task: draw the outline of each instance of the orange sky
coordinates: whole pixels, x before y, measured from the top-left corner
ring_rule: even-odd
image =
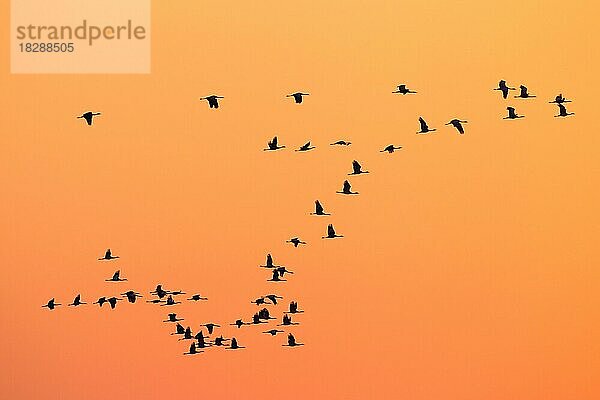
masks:
[[[257,3],[179,1],[152,4],[152,73],[148,75],[10,75],[8,28],[0,31],[0,170],[2,219],[0,257],[4,272],[0,308],[2,325],[0,391],[13,399],[161,399],[173,397],[231,399],[470,399],[589,400],[600,398],[600,295],[598,261],[598,97],[597,6],[585,1],[436,1],[261,2]],[[53,296],[65,305],[80,291],[87,302],[132,288],[147,294],[157,284],[209,296],[208,303],[179,305],[177,311],[194,329],[209,319],[225,324],[256,312],[250,300],[274,290],[287,298],[275,311],[277,317],[292,298],[306,311],[292,330],[305,346],[295,349],[280,347],[285,338],[257,334],[263,326],[221,330],[229,338],[233,333],[246,349],[235,353],[216,348],[197,357],[182,357],[188,346],[169,335],[173,327],[163,323],[167,310],[148,304],[119,304],[115,311],[90,306],[49,311],[39,307]],[[283,285],[267,283],[268,272],[257,268],[268,252],[296,273]],[[537,99],[504,101],[493,89],[501,77],[513,85],[526,84]],[[336,196],[355,158],[372,173],[349,179],[360,196]],[[549,100],[560,92],[575,100],[568,108],[577,115],[559,120]],[[88,109],[104,113],[91,128],[73,117]],[[463,137],[443,124],[456,116],[469,120]],[[220,109],[212,110],[197,98],[213,93],[225,96]],[[439,130],[433,135],[416,135],[419,115]],[[261,150],[275,133],[287,150],[269,153]],[[404,97],[390,94],[400,82],[419,90],[418,95]],[[108,246],[123,258],[108,264],[95,261]],[[333,215],[321,218],[308,216],[318,198]],[[320,240],[331,221],[345,238],[332,241]],[[300,107],[284,96],[298,89],[311,94]],[[527,117],[516,121],[501,120],[508,104]],[[297,250],[283,242],[295,234],[310,244]],[[129,281],[121,284],[103,282],[118,268]],[[310,139],[318,148],[305,154],[291,151]],[[326,144],[345,137],[354,145],[336,149]],[[378,151],[391,143],[405,147],[392,155]],[[0,7],[0,21],[9,26],[8,6]]]

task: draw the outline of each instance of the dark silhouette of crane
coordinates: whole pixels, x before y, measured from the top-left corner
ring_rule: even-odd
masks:
[[[278,143],[278,137],[276,136],[274,136],[271,141],[268,142],[268,147],[262,150],[265,151],[274,151],[285,148],[287,146],[279,146]]]
[[[311,146],[311,141],[307,142],[296,150],[295,151],[303,152],[311,150],[316,148],[315,146]]]
[[[93,124],[93,118],[96,116],[98,116],[102,114],[98,112],[86,112],[76,118],[80,119],[84,119],[89,127],[90,126]]]
[[[319,200],[316,200],[315,203],[315,211],[314,213],[310,213],[310,215],[325,216],[332,215],[324,212],[324,209]]]
[[[329,145],[338,146],[348,146],[352,143],[344,140],[339,140],[337,141],[332,143]]]
[[[357,192],[352,192],[351,187],[351,185],[348,180],[345,180],[343,184],[343,187],[341,191],[337,191],[336,193],[340,194],[349,195],[353,195],[360,194]]]
[[[182,321],[185,319],[181,318],[177,318],[177,314],[175,313],[169,313],[168,315],[168,319],[163,321],[164,322],[175,322]]]
[[[135,303],[137,299],[143,297],[141,294],[132,290],[126,292],[121,294],[122,296],[126,297],[129,302],[131,303]]]
[[[88,304],[86,303],[81,301],[81,296],[79,293],[74,299],[72,303],[67,305],[70,306],[78,306],[84,304]]]
[[[260,265],[260,267],[265,268],[275,268],[279,267],[279,265],[275,265],[273,259],[273,258],[270,253],[268,253],[266,259],[266,264],[264,265]]]
[[[111,297],[107,299],[107,300],[112,310],[113,309],[116,307],[118,301],[119,301],[123,300],[116,297]]]
[[[192,343],[191,344],[189,350],[187,353],[182,353],[185,355],[193,355],[198,354],[204,352],[200,350],[197,350],[196,345],[194,342]]]
[[[112,255],[111,249],[107,249],[105,253],[104,257],[100,258],[97,259],[100,260],[111,260],[120,258],[121,257]]]
[[[355,175],[366,174],[370,172],[368,171],[364,171],[363,172],[362,167],[358,161],[354,160],[353,159],[352,166],[353,171],[348,175]]]
[[[303,96],[305,96],[309,95],[308,93],[296,92],[297,93],[290,94],[285,97],[293,97],[296,104],[301,104],[303,101]]]
[[[110,279],[106,279],[105,281],[114,282],[118,282],[127,281],[127,279],[125,278],[121,278],[120,275],[120,270],[117,270]]]
[[[46,304],[41,307],[43,308],[47,308],[50,310],[54,310],[55,308],[56,307],[61,305],[63,304],[57,303],[56,303],[54,298],[51,298]]]
[[[554,116],[557,117],[566,117],[572,115],[573,115],[576,113],[568,112],[566,108],[563,104],[560,103],[556,105],[559,107],[559,114]]]
[[[435,127],[434,129],[430,128],[429,127],[425,120],[421,117],[419,117],[420,129],[421,130],[416,133],[419,134],[426,134],[430,132],[436,131]]]
[[[339,238],[343,237],[343,235],[337,235],[335,230],[333,224],[329,224],[327,228],[327,236],[323,236],[322,238],[324,239],[328,239]]]
[[[301,241],[298,237],[294,237],[289,240],[286,241],[286,243],[292,243],[296,248],[300,245],[306,245],[307,243],[303,241]]]
[[[382,150],[379,152],[386,152],[390,153],[390,154],[395,152],[395,150],[403,149],[402,148],[402,146],[397,146],[397,147],[392,144],[391,144],[387,146]]]
[[[285,344],[282,346],[293,347],[305,345],[302,343],[298,343],[293,335],[294,334],[289,333],[288,336],[287,344]]]
[[[508,96],[509,90],[516,90],[516,88],[511,87],[507,86],[507,85],[505,80],[500,80],[497,88],[493,89],[496,90],[498,90],[502,92],[502,96],[505,100]]]
[[[463,123],[467,123],[467,121],[458,119],[453,119],[446,124],[447,125],[452,125],[460,134],[464,134],[464,128],[462,125]]]
[[[218,99],[221,99],[225,97],[215,95],[211,95],[206,97],[201,97],[200,100],[207,100],[208,104],[209,104],[209,108],[215,108],[215,109],[219,108],[219,104]]]
[[[520,91],[519,95],[515,96],[515,98],[533,98],[537,96],[530,94],[529,95],[528,89],[526,86],[522,85],[520,85]]]
[[[554,101],[552,101],[548,102],[552,104],[552,103],[559,104],[571,102],[572,101],[567,99],[561,94],[560,94],[555,97]]]
[[[209,334],[212,334],[213,332],[215,327],[220,327],[220,325],[213,323],[208,323],[200,325],[206,327]]]
[[[190,298],[187,300],[194,301],[208,300],[208,298],[207,297],[203,297],[199,294],[195,294]]]
[[[101,307],[107,302],[108,302],[106,298],[107,297],[101,297],[95,302],[91,304],[98,304],[100,308]]]
[[[507,107],[508,115],[502,119],[513,119],[524,118],[524,116],[522,115],[518,115],[514,107]]]
[[[239,346],[237,341],[235,337],[234,336],[231,340],[230,347],[226,348],[235,350],[238,349],[242,349],[246,347],[240,346]]]
[[[279,333],[285,333],[283,332],[285,331],[276,329],[272,329],[267,331],[265,331],[261,333],[270,334],[272,336],[276,336],[278,332]]]
[[[272,304],[276,305],[278,299],[284,299],[282,298],[284,297],[273,294],[269,294],[265,296],[268,299],[272,302]]]
[[[397,90],[391,93],[397,94],[401,94],[403,95],[410,94],[416,94],[417,92],[407,88],[405,84],[402,84],[397,86]]]

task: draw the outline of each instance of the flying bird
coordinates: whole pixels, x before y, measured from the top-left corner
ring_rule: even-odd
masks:
[[[122,296],[126,297],[129,302],[131,303],[135,303],[138,297],[144,297],[139,293],[131,290],[121,294]]]
[[[215,327],[220,327],[220,325],[213,323],[208,323],[200,325],[206,327],[209,334],[212,334],[213,332]]]
[[[56,303],[54,298],[50,299],[45,305],[41,306],[44,308],[48,308],[50,310],[54,310],[55,307],[61,305],[60,303]]]
[[[107,279],[104,281],[115,282],[127,281],[127,279],[125,278],[121,278],[120,275],[120,270],[117,270],[110,279]]]
[[[302,343],[298,343],[295,338],[290,332],[288,335],[288,343],[283,345],[283,346],[292,347],[301,346],[304,344]]]
[[[455,129],[456,127],[457,131],[461,134],[464,134],[464,128],[462,125],[463,123],[467,123],[467,121],[458,119],[453,119],[446,124],[447,125],[452,125]]]
[[[416,133],[419,134],[426,134],[428,133],[436,130],[435,128],[431,129],[427,124],[425,120],[421,117],[419,117],[420,129],[421,130]]]
[[[240,349],[244,348],[243,346],[239,346],[237,341],[235,337],[231,339],[231,342],[230,347],[226,348],[229,349]]]
[[[289,305],[289,313],[293,314],[298,313],[303,313],[304,311],[298,309],[298,303],[294,301],[291,301]]]
[[[299,325],[299,323],[295,322],[293,322],[291,317],[287,314],[284,314],[282,318],[282,324],[279,325],[282,326],[286,326],[295,325]]]
[[[356,175],[369,173],[369,171],[363,171],[361,166],[358,161],[354,160],[352,163],[352,167],[353,169],[352,173],[347,174],[349,175]]]
[[[297,93],[290,94],[285,97],[293,97],[295,102],[295,103],[299,104],[303,102],[303,96],[309,95],[308,93],[296,92]]]
[[[332,214],[326,213],[325,214],[324,209],[319,200],[316,200],[315,203],[315,211],[314,213],[310,213],[310,215],[325,216],[330,215]]]
[[[352,192],[351,187],[351,185],[348,180],[345,180],[343,184],[343,187],[341,191],[337,191],[336,193],[348,195],[352,195],[359,194],[358,192]]]
[[[266,281],[271,281],[275,282],[286,281],[285,279],[282,279],[279,271],[279,268],[275,268],[277,269],[273,269],[272,278]]]
[[[185,328],[181,325],[182,324],[176,323],[176,331],[170,334],[173,335],[181,335],[185,334]]]
[[[164,298],[169,292],[163,289],[161,284],[159,284],[155,287],[157,288],[149,294],[157,295],[159,298],[160,299]]]
[[[311,146],[311,142],[309,141],[300,147],[296,150],[295,151],[303,152],[311,150],[317,147],[313,146]]]
[[[256,312],[253,316],[251,324],[257,325],[255,324],[262,324],[267,322],[261,320],[260,315],[257,313]]]
[[[90,112],[86,112],[76,118],[81,119],[85,119],[86,122],[90,127],[93,123],[93,119],[96,115],[97,116],[101,115],[101,113]]]
[[[190,298],[187,300],[194,301],[207,300],[209,299],[205,297],[201,297],[201,295],[199,294],[195,294]]]
[[[101,297],[95,302],[91,304],[98,304],[101,308],[103,305],[103,304],[107,302],[107,301],[106,297]]]
[[[532,98],[537,96],[533,95],[532,95],[528,93],[528,89],[526,86],[522,85],[520,85],[520,92],[518,96],[515,96],[515,98]]]
[[[280,278],[282,278],[283,277],[285,273],[293,274],[293,272],[286,269],[285,267],[281,266],[282,267],[278,267],[276,270],[279,274]]]
[[[107,249],[105,253],[104,257],[100,258],[97,259],[99,260],[110,260],[120,258],[119,256],[113,256],[110,249]]]
[[[405,84],[402,84],[397,86],[397,90],[391,93],[396,93],[404,95],[409,94],[414,94],[418,92],[411,90],[407,88]]]
[[[259,267],[268,268],[275,268],[279,267],[279,265],[275,265],[272,257],[271,254],[267,254],[266,261],[266,265],[262,265]]]
[[[240,328],[244,325],[248,325],[249,324],[244,322],[240,319],[238,319],[233,323],[229,325],[235,326],[239,329]]]
[[[81,301],[81,296],[79,293],[74,299],[72,303],[67,305],[70,306],[78,306],[84,304],[88,304],[86,303]]]
[[[176,322],[184,320],[183,318],[177,318],[177,314],[175,313],[169,313],[168,315],[168,319],[163,321],[164,322]]]
[[[260,296],[262,297],[258,298],[251,302],[253,304],[260,305],[267,304],[264,296]]]
[[[206,97],[201,97],[200,100],[207,100],[210,108],[215,108],[215,109],[219,108],[219,104],[218,99],[221,99],[225,97],[215,95],[211,95]]]
[[[554,116],[557,117],[566,117],[572,115],[573,115],[576,113],[568,112],[566,108],[563,104],[559,103],[557,105],[559,108],[559,114]]]
[[[351,145],[351,142],[349,142],[342,140],[340,140],[335,142],[330,144],[330,145],[335,146],[347,146]]]
[[[224,342],[230,340],[222,337],[222,335],[214,339],[214,345],[217,346],[224,346]]]
[[[278,140],[277,136],[274,136],[271,141],[268,142],[268,148],[263,149],[263,151],[275,151],[287,147],[285,146],[279,146],[278,144]]]
[[[192,355],[201,353],[204,351],[198,350],[197,350],[195,342],[194,342],[190,345],[189,352],[185,353],[182,354],[186,355]]]
[[[301,241],[298,237],[294,237],[289,240],[286,241],[286,243],[292,243],[296,248],[300,245],[306,245],[307,243],[303,241]]]
[[[116,306],[117,302],[123,300],[115,297],[111,297],[107,299],[108,302],[111,307],[111,309],[114,309]]]
[[[328,239],[339,238],[343,237],[343,235],[337,235],[333,226],[333,224],[329,224],[327,228],[327,236],[323,236],[322,238],[324,239]]]
[[[549,103],[554,103],[558,104],[571,102],[572,101],[565,98],[564,98],[562,94],[560,94],[555,97],[554,101],[550,101]]]
[[[398,150],[402,148],[402,146],[395,147],[393,144],[391,144],[387,146],[382,150],[379,152],[386,152],[390,153],[390,154],[395,152],[395,150]]]
[[[508,115],[502,119],[513,119],[524,118],[524,116],[522,115],[518,115],[516,112],[514,107],[507,107]]]
[[[276,336],[277,333],[285,333],[283,332],[285,331],[276,329],[272,329],[267,331],[265,331],[261,333],[270,334],[272,336]]]
[[[516,89],[512,87],[508,87],[505,80],[500,80],[497,88],[493,89],[496,90],[498,90],[502,92],[502,96],[505,100],[508,96],[509,90],[516,90]]]
[[[160,305],[163,306],[172,306],[177,304],[181,304],[181,302],[179,301],[175,301],[172,296],[173,295],[169,295],[165,303]]]
[[[277,300],[279,299],[283,299],[283,297],[273,294],[269,294],[265,296],[268,299],[275,305],[277,304]]]

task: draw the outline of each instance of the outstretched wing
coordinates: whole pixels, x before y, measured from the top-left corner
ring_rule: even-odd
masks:
[[[421,129],[421,131],[425,132],[428,131],[428,126],[425,120],[421,117],[419,117],[419,121]]]
[[[121,270],[117,270],[113,275],[112,279],[114,280],[118,280],[119,279],[120,271]]]
[[[353,172],[356,174],[360,173],[361,171],[361,165],[357,162],[359,161],[354,160],[352,164],[353,168]]]
[[[557,104],[559,108],[559,114],[562,115],[566,114],[567,112],[566,107],[562,104],[558,103],[560,104]]]
[[[346,180],[345,179],[343,186],[343,191],[346,192],[350,192],[351,190],[351,184]]]
[[[328,235],[329,236],[335,236],[335,230],[332,224],[329,224],[327,229]]]
[[[324,212],[324,209],[321,204],[317,199],[315,202],[315,206],[316,214],[320,214]]]

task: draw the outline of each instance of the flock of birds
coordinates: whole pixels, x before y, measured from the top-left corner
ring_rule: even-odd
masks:
[[[179,341],[191,341],[188,350],[184,355],[192,355],[201,353],[209,347],[224,347],[225,349],[236,350],[246,348],[239,344],[235,337],[228,338],[220,334],[216,336],[215,330],[222,327],[219,323],[211,322],[200,323],[198,331],[194,332],[191,326],[184,327],[181,322],[185,318],[180,318],[176,312],[170,312],[162,322],[166,323],[175,324],[175,330],[171,335],[179,336]],[[248,320],[238,319],[228,325],[240,328],[246,325],[257,325],[266,324],[278,318],[272,316],[268,306],[277,306],[283,297],[277,294],[266,294],[250,302],[262,308]],[[150,298],[145,302],[164,307],[172,307],[183,303],[183,298],[178,297],[188,294],[181,290],[167,290],[159,283],[155,289],[149,292]],[[280,328],[288,328],[300,324],[293,321],[291,315],[303,313],[296,301],[290,301],[288,310],[282,314],[281,323],[260,332],[273,336],[287,332]],[[103,307],[105,303],[114,311],[119,301],[125,301],[133,304],[144,295],[134,290],[129,290],[112,297],[104,296],[100,297],[91,304]],[[274,281],[284,281],[280,278],[286,273],[293,273],[283,266],[275,265],[272,257],[269,253],[266,264],[260,267],[273,269]],[[290,347],[304,346],[304,344],[297,341],[293,333],[288,332],[287,341],[281,346]],[[105,279],[106,282],[124,282],[129,281],[121,275],[121,270],[116,270],[110,278]],[[77,307],[88,304],[82,300],[81,294],[77,294],[71,303],[66,305],[70,307]],[[111,250],[107,249],[104,256],[97,259],[101,261],[109,261],[121,258],[112,254]],[[53,298],[41,307],[53,310],[62,305]],[[191,302],[206,301],[209,299],[199,294],[194,294],[184,300]],[[215,338],[211,338],[214,333]]]
[[[186,355],[197,354],[212,346],[224,346],[228,349],[242,349],[235,337],[229,339],[220,335],[211,339],[216,328],[221,328],[221,325],[211,322],[201,324],[199,329],[195,334],[190,326],[185,327],[180,323],[184,319],[178,317],[177,313],[169,313],[163,322],[175,324],[175,331],[171,334],[180,336],[180,340],[192,341]],[[239,328],[245,325],[267,324],[276,318],[272,316],[268,306],[276,306],[283,297],[275,294],[267,294],[250,302],[262,308],[248,321],[238,319],[229,325]],[[181,290],[174,291],[166,290],[159,284],[150,294],[153,298],[146,301],[161,306],[175,306],[182,303],[178,296],[187,294]],[[297,301],[291,301],[288,310],[282,313],[281,324],[261,332],[273,336],[287,332],[277,327],[289,328],[299,323],[292,320],[292,315],[305,312],[299,309]],[[272,255],[268,254],[266,258],[266,264],[259,267],[271,270],[267,282],[286,282],[285,274],[295,274],[284,266],[275,264]],[[142,295],[138,292],[130,290],[113,297],[101,297],[93,303],[102,307],[104,303],[108,303],[111,309],[115,308],[118,301],[127,301],[134,304]],[[549,103],[558,105],[559,114],[554,117],[567,117],[575,114],[567,111],[565,103],[572,102],[559,94]],[[454,118],[445,124],[453,127],[461,135],[465,133],[464,125],[468,121],[458,118]],[[264,151],[277,151],[285,148],[275,135],[268,143]],[[496,89],[501,92],[503,99],[507,99],[510,91],[518,89],[508,86],[505,80],[500,80]],[[219,100],[225,97],[215,95],[199,98],[208,102],[209,108],[219,109]],[[335,192],[344,195],[358,195],[359,193],[352,190],[352,184],[347,179],[343,181],[342,190]],[[321,239],[334,239],[345,237],[336,232],[333,224],[327,224],[326,235]],[[350,176],[368,174],[357,160],[353,160]],[[416,134],[426,134],[436,131],[436,128],[431,128],[423,118],[419,117],[420,130]],[[418,92],[409,88],[404,83],[391,93],[405,95],[414,95]],[[316,199],[313,216],[329,216],[320,201]],[[78,117],[83,119],[91,126],[95,117],[102,113],[88,111]],[[535,98],[524,85],[520,85],[519,94],[514,98],[527,99]],[[293,98],[296,104],[302,104],[304,99],[309,93],[297,92],[285,96]],[[288,331],[287,342],[284,346],[293,347],[302,346],[292,333]],[[519,119],[525,116],[517,114],[515,107],[507,106],[508,115],[502,119]],[[293,237],[286,241],[296,247],[309,244],[298,237]],[[122,282],[127,281],[118,270],[106,282]],[[379,152],[393,153],[403,147],[390,143]],[[310,151],[316,148],[309,141],[294,151],[300,152]],[[54,298],[42,306],[52,310],[61,305]],[[76,307],[84,304],[79,293],[68,306]],[[100,260],[109,261],[119,258],[113,255],[109,249]],[[339,140],[329,144],[335,146],[351,146],[351,141]],[[188,301],[209,300],[197,293],[185,300]],[[206,328],[206,335],[202,328]]]

